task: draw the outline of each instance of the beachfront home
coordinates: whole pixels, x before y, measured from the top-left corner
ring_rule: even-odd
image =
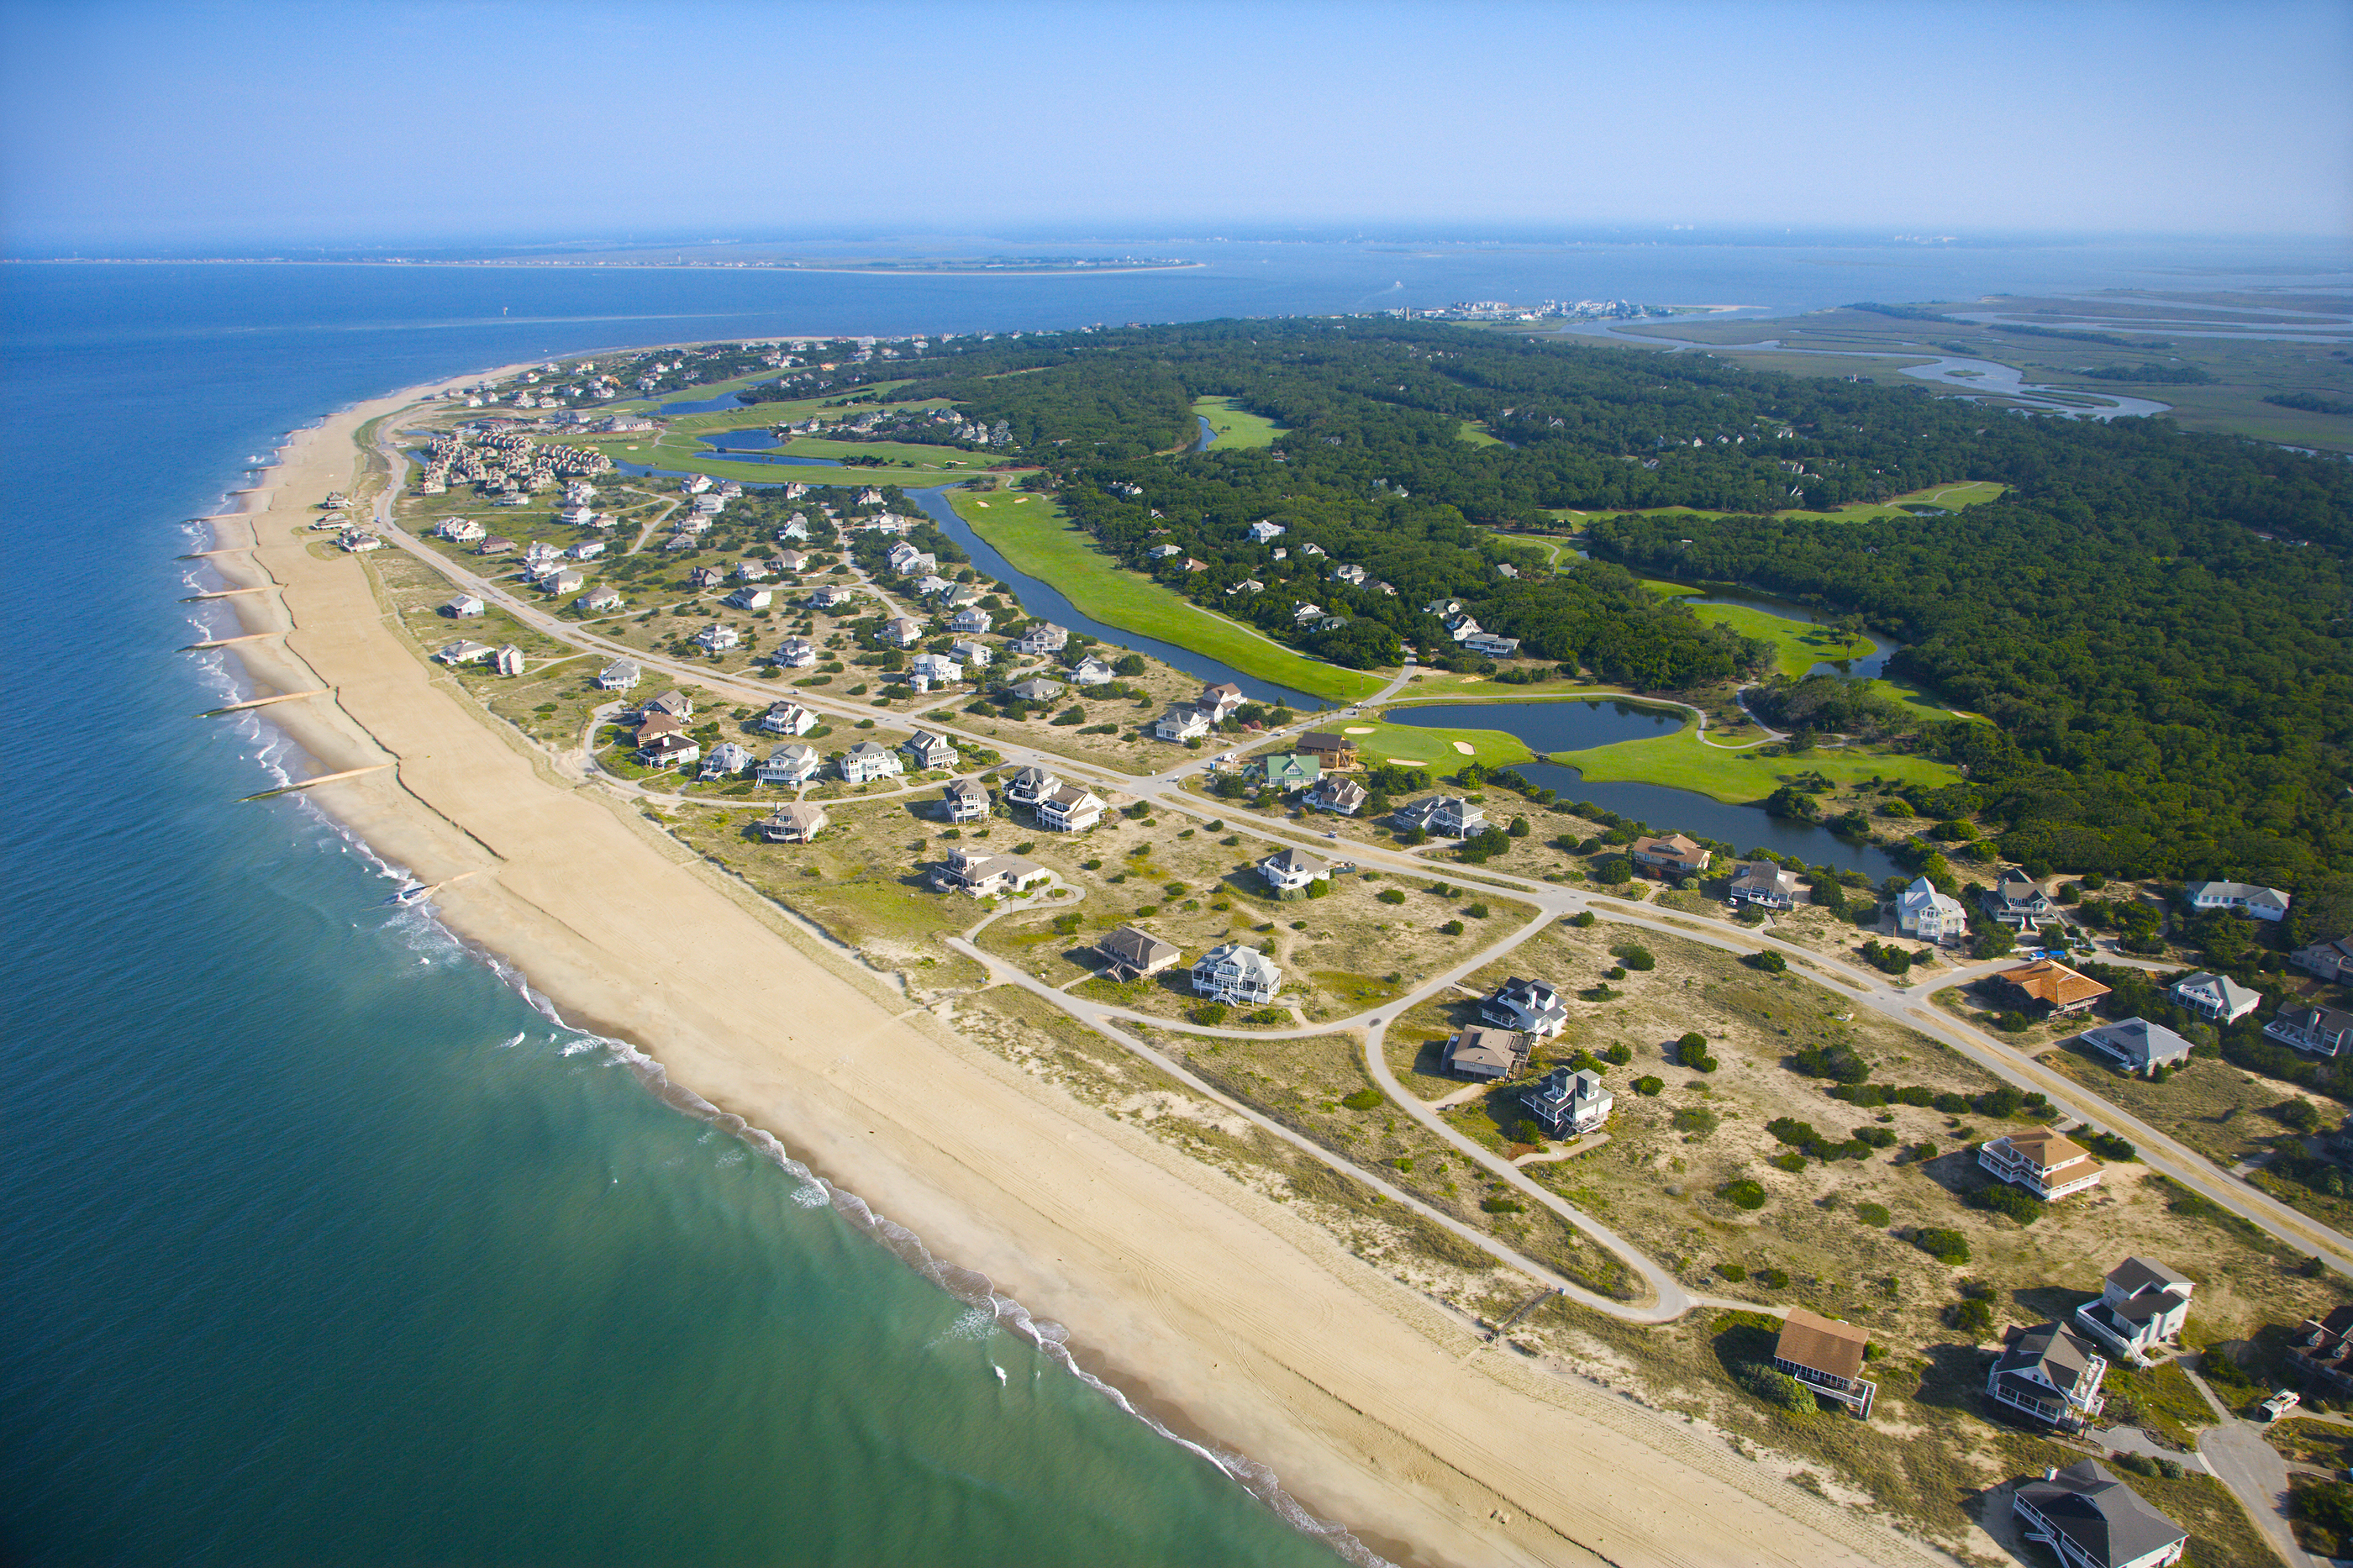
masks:
[[[1258,766],[1266,785],[1283,793],[1290,793],[1314,785],[1320,778],[1320,763],[1314,756],[1302,752],[1286,752],[1258,759]]]
[[[2084,1148],[2055,1130],[2043,1128],[2004,1135],[1978,1145],[1978,1165],[1999,1179],[2022,1187],[2045,1201],[2053,1201],[2099,1184],[2103,1169]]]
[[[1513,1030],[1472,1026],[1457,1031],[1448,1041],[1441,1055],[1441,1065],[1448,1073],[1483,1081],[1500,1081],[1513,1077],[1526,1065],[1533,1043],[1528,1037]]]
[[[714,747],[702,763],[700,777],[706,781],[727,777],[743,773],[754,765],[754,758],[750,751],[737,742],[724,741]]]
[[[1555,986],[1536,979],[1509,978],[1479,1005],[1480,1016],[1489,1023],[1544,1038],[1560,1035],[1569,1016],[1567,1000]]]
[[[1250,525],[1247,531],[1250,538],[1255,542],[1264,544],[1286,532],[1284,525],[1280,525],[1262,520]]]
[[[1208,719],[1197,708],[1182,705],[1171,705],[1155,724],[1154,734],[1158,740],[1179,742],[1198,739],[1209,733],[1210,725]]]
[[[959,779],[947,784],[943,795],[943,814],[947,821],[958,824],[985,818],[989,813],[989,799],[987,788],[976,780]]]
[[[2200,971],[2175,982],[2169,992],[2177,1004],[2217,1024],[2233,1023],[2255,1011],[2264,999],[2262,994],[2242,986],[2230,977]]]
[[[442,539],[455,542],[470,542],[483,540],[486,531],[480,523],[463,517],[452,517],[442,521],[433,531]]]
[[[2195,1287],[2189,1279],[2161,1263],[2133,1256],[2106,1274],[2102,1296],[2077,1308],[2075,1321],[2095,1339],[2105,1342],[2136,1364],[2147,1367],[2151,1352],[2180,1336]]]
[[[1032,807],[1061,786],[1062,781],[1047,770],[1034,765],[1018,771],[1004,787],[1005,799],[1011,805]]]
[[[2006,1339],[2006,1348],[1989,1367],[1985,1393],[1996,1405],[2070,1434],[2083,1431],[2105,1406],[2099,1390],[2108,1364],[2091,1342],[2059,1322],[2052,1322],[2028,1329],[2012,1328]]]
[[[771,705],[760,721],[760,728],[768,733],[797,737],[807,734],[818,725],[818,717],[814,712],[797,703],[789,701],[779,701]]]
[[[446,646],[433,655],[435,660],[452,667],[483,660],[491,657],[496,650],[490,645],[461,639]]]
[[[690,640],[707,653],[716,654],[737,647],[741,640],[741,633],[734,626],[723,624],[712,624],[700,631]]]
[[[702,749],[691,738],[681,733],[659,733],[638,748],[638,760],[647,766],[663,768],[686,766],[698,761]]]
[[[849,586],[824,585],[817,588],[808,595],[807,602],[810,607],[820,610],[831,610],[850,603],[856,598],[856,591]]]
[[[476,554],[483,556],[495,556],[509,553],[517,548],[516,542],[510,537],[500,535],[486,535],[477,548]]]
[[[746,585],[729,595],[723,602],[730,606],[740,610],[754,611],[767,609],[775,600],[773,591],[764,587],[756,587]]]
[[[771,656],[771,663],[778,667],[796,668],[813,668],[818,661],[818,651],[814,642],[806,637],[793,637],[782,639]]]
[[[2292,900],[2287,892],[2257,885],[2211,880],[2188,883],[2183,889],[2183,897],[2192,909],[2202,911],[2220,909],[2235,910],[2271,922],[2284,919]]]
[[[1637,873],[1662,880],[1674,880],[1701,875],[1708,868],[1712,857],[1709,850],[1686,836],[1676,834],[1662,837],[1647,837],[1635,839],[1628,854]]]
[[[1240,688],[1230,681],[1206,686],[1195,700],[1195,706],[1214,724],[1223,724],[1246,700]]]
[[[636,745],[640,749],[649,745],[658,736],[685,734],[685,726],[682,721],[666,714],[654,713],[644,716],[635,728],[633,738]]]
[[[1264,953],[1233,942],[1214,947],[1197,961],[1191,971],[1191,984],[1195,994],[1232,1005],[1258,1006],[1271,1003],[1280,991],[1281,971]]]
[[[1365,807],[1369,794],[1362,784],[1336,775],[1327,775],[1318,781],[1306,797],[1308,805],[1344,816],[1353,816]]]
[[[597,677],[596,684],[602,690],[628,690],[642,679],[642,668],[635,661],[626,658],[619,658],[607,665]]]
[[[1933,944],[1958,941],[1967,936],[1967,913],[1957,900],[1937,889],[1924,875],[1908,886],[1899,900],[1897,909],[1898,931]]]
[[[2167,1568],[2183,1559],[2188,1536],[2182,1529],[2134,1493],[2097,1461],[2087,1458],[2063,1468],[2047,1468],[2040,1479],[2021,1481],[2013,1489],[2012,1512],[2027,1540],[2050,1547],[2063,1568]]]
[[[1182,955],[1178,947],[1127,925],[1107,933],[1093,949],[1104,961],[1104,975],[1117,984],[1155,974],[1175,964]]]
[[[1778,1333],[1773,1363],[1776,1369],[1804,1383],[1817,1394],[1838,1402],[1858,1419],[1868,1419],[1876,1391],[1875,1384],[1861,1376],[1867,1359],[1868,1332],[1853,1325],[1824,1317],[1803,1308],[1791,1308]]]
[[[2296,1049],[2332,1058],[2353,1047],[2353,1015],[2316,1005],[2292,1004],[2282,1006],[2274,1019],[2263,1029],[2265,1036]]]
[[[2168,1028],[2138,1016],[2086,1029],[2080,1037],[2085,1046],[2109,1058],[2128,1073],[2147,1074],[2158,1068],[2177,1065],[2189,1059],[2192,1043]]]
[[[1010,854],[993,854],[960,847],[951,849],[947,860],[934,869],[930,879],[935,891],[959,891],[976,898],[1022,892],[1034,884],[1049,879],[1053,874],[1042,866]]]
[[[2324,1319],[2306,1319],[2289,1340],[2287,1349],[2294,1365],[2301,1372],[2342,1391],[2353,1391],[2353,1304],[2334,1307]]]
[[[829,824],[829,817],[823,805],[811,802],[793,802],[779,805],[761,825],[763,835],[772,842],[809,842]]]
[[[1040,827],[1058,832],[1078,832],[1092,829],[1099,821],[1106,805],[1101,798],[1076,786],[1064,784],[1039,799],[1035,807]]]
[[[383,544],[381,538],[373,532],[361,530],[350,530],[340,534],[337,542],[340,547],[349,552],[368,552],[381,549]]]
[[[2055,1016],[2083,1011],[2110,994],[2110,988],[2052,960],[2039,960],[2000,973],[1987,983],[1999,994],[2020,1007],[2037,1014]]]
[[[917,769],[938,769],[954,767],[957,758],[956,747],[944,735],[919,730],[901,746],[911,765]]]
[[[1551,1138],[1577,1137],[1604,1126],[1615,1100],[1597,1072],[1561,1066],[1522,1089],[1519,1098],[1530,1115]]]
[[[771,572],[782,575],[797,574],[807,568],[812,557],[803,552],[788,549],[780,552],[768,559],[767,564]]]
[[[558,596],[577,592],[586,586],[586,578],[582,573],[568,569],[560,569],[540,578],[538,585],[548,594]]]
[[[723,571],[718,567],[703,566],[692,569],[690,574],[690,585],[700,592],[723,585],[725,580]]]
[[[2315,943],[2298,951],[2288,958],[2287,963],[2324,981],[2344,983],[2353,980],[2353,935],[2331,941]]]
[[[501,646],[491,661],[496,673],[503,677],[519,677],[524,673],[526,666],[524,655],[517,646],[511,644]]]
[[[1757,861],[1741,865],[1731,880],[1726,895],[1729,902],[1785,910],[1796,908],[1800,884],[1798,875],[1772,862]]]
[[[1293,847],[1262,858],[1256,864],[1260,874],[1278,898],[1288,899],[1303,896],[1314,881],[1330,879],[1332,868],[1328,864]]]
[[[1017,651],[1024,655],[1038,656],[1059,654],[1068,644],[1070,634],[1066,628],[1053,623],[1041,623],[1031,628],[1019,638],[1016,645]]]
[[[789,743],[774,748],[755,771],[755,780],[763,785],[797,785],[813,779],[821,770],[824,760],[815,747],[803,743]]]
[[[871,740],[859,742],[843,754],[838,764],[840,776],[849,783],[862,784],[903,773],[903,766],[899,755],[890,748]]]
[[[486,613],[486,606],[484,601],[471,595],[459,595],[441,606],[440,613],[452,618],[479,617]]]

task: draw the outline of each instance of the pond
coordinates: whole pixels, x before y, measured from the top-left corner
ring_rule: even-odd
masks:
[[[1659,833],[1679,831],[1735,845],[1742,854],[1757,847],[1811,864],[1865,873],[1876,882],[1904,872],[1883,849],[1841,837],[1821,826],[1774,817],[1758,805],[1728,804],[1695,792],[1641,783],[1588,783],[1576,767],[1558,763],[1529,763],[1515,768],[1529,783],[1554,789],[1564,801],[1588,801],[1647,824]],[[1672,733],[1689,721],[1686,715],[1620,702],[1572,701],[1551,703],[1446,704],[1388,710],[1388,722],[1420,727],[1501,730],[1514,735],[1537,752],[1566,752]]]
[[[905,490],[940,529],[969,553],[976,569],[1008,584],[1024,612],[1111,644],[1149,655],[1210,683],[1233,682],[1253,701],[1285,704],[1301,712],[1318,711],[1326,706],[1322,700],[1235,670],[1202,654],[1102,623],[1078,611],[1066,596],[1049,584],[1017,570],[955,513],[944,496],[948,486]],[[1116,570],[1106,563],[1103,570]]]
[[[665,416],[733,410],[745,406],[733,390],[716,396],[699,400],[669,402],[659,405],[656,412]],[[767,382],[751,384],[754,385],[766,384],[782,377],[773,377]]]

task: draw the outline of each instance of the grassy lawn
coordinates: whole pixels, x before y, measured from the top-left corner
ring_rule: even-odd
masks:
[[[1249,675],[1337,702],[1354,701],[1381,689],[1379,678],[1324,663],[1279,645],[1255,630],[1203,609],[1139,574],[1116,567],[1065,521],[1058,506],[1041,498],[1017,498],[999,491],[988,498],[958,490],[950,497],[958,512],[1018,569],[1056,585],[1082,611],[1098,620],[1204,654]]]
[[[1482,421],[1464,421],[1460,423],[1456,432],[1458,438],[1476,446],[1487,446],[1503,445],[1502,441],[1492,434]]]
[[[1904,493],[1885,502],[1852,502],[1828,512],[1789,510],[1772,514],[1781,518],[1850,521],[1888,517],[1903,518],[1914,515],[1905,509],[1910,505],[1932,506],[1948,510],[1957,510],[1998,499],[2008,487],[1990,481],[1961,481]],[[1642,515],[1657,517],[1687,516],[1712,520],[1736,514],[1682,507],[1647,509]],[[1567,517],[1579,517],[1587,514],[1568,512]]]
[[[1861,748],[1819,748],[1799,756],[1764,757],[1756,750],[1730,751],[1701,744],[1696,726],[1688,726],[1674,735],[1618,743],[1577,752],[1550,753],[1550,761],[1577,767],[1588,781],[1599,783],[1631,782],[1655,784],[1692,790],[1728,803],[1749,804],[1769,795],[1786,775],[1814,771],[1841,785],[1880,777],[1937,785],[1957,782],[1960,775],[1948,765],[1902,753]]]
[[[1482,729],[1443,729],[1371,722],[1372,733],[1355,733],[1365,725],[1360,721],[1350,723],[1351,738],[1368,763],[1396,762],[1410,766],[1426,766],[1440,773],[1451,773],[1473,759],[1489,767],[1505,766],[1533,760],[1534,753],[1520,739],[1503,731]]]
[[[1776,669],[1792,679],[1800,679],[1815,663],[1870,657],[1873,646],[1866,639],[1846,640],[1831,627],[1743,605],[1693,604],[1687,605],[1702,621],[1726,626],[1741,635],[1774,644]],[[1698,596],[1699,591],[1686,584],[1648,579],[1645,585],[1662,595],[1687,598]]]
[[[1206,396],[1195,399],[1192,407],[1195,416],[1207,419],[1215,435],[1214,448],[1265,447],[1289,427],[1267,417],[1252,413],[1229,397]]]

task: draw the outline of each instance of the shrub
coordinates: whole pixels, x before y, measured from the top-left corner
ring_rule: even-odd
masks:
[[[1383,889],[1376,895],[1377,901],[1393,905],[1401,905],[1407,901],[1407,897],[1403,890],[1392,888]]]
[[[1807,1047],[1795,1052],[1792,1060],[1796,1070],[1807,1076],[1830,1079],[1843,1085],[1859,1085],[1869,1078],[1871,1069],[1868,1062],[1849,1047],[1840,1045],[1827,1047]]]
[[[1771,1156],[1767,1163],[1785,1172],[1795,1173],[1805,1170],[1806,1161],[1804,1154],[1793,1151]]]
[[[1992,1323],[1992,1315],[1989,1304],[1982,1299],[1970,1298],[1960,1301],[1950,1310],[1953,1327],[1974,1335],[1981,1334],[1990,1330]]]
[[[1664,1086],[1663,1080],[1657,1076],[1646,1076],[1635,1079],[1631,1087],[1639,1093],[1648,1098],[1661,1093]]]
[[[1719,1127],[1719,1119],[1713,1110],[1704,1107],[1689,1107],[1676,1110],[1671,1120],[1672,1130],[1704,1138],[1713,1133]]]
[[[1461,936],[1466,929],[1461,920],[1450,920],[1439,928],[1440,933],[1449,936]]]
[[[1891,1147],[1895,1142],[1895,1134],[1888,1129],[1873,1126],[1856,1129],[1852,1135],[1852,1141],[1861,1142],[1874,1150]]]
[[[1638,944],[1626,944],[1611,950],[1628,970],[1641,972],[1652,971],[1655,967],[1655,958],[1651,952]]]
[[[1777,952],[1767,950],[1745,955],[1741,962],[1748,966],[1768,973],[1781,973],[1787,971],[1787,961]]]
[[[1694,1067],[1708,1057],[1705,1037],[1694,1031],[1680,1037],[1676,1044],[1675,1060],[1681,1065]]]
[[[1746,1279],[1747,1272],[1744,1265],[1735,1262],[1721,1262],[1715,1268],[1715,1272],[1722,1278],[1732,1282],[1739,1282]]]
[[[1309,882],[1305,890],[1306,896],[1310,900],[1329,897],[1333,890],[1333,885],[1329,878],[1319,878]]]
[[[2031,1225],[2046,1212],[2047,1203],[2023,1189],[2006,1183],[2000,1183],[1982,1190],[1974,1199],[1978,1205],[2012,1219],[2021,1225]]]
[[[2320,1124],[2320,1115],[2309,1100],[2295,1097],[2271,1109],[2271,1114],[2283,1124],[2299,1132],[2311,1132]]]
[[[1735,1376],[1747,1391],[1765,1403],[1794,1414],[1810,1414],[1818,1410],[1815,1394],[1803,1382],[1766,1363],[1746,1362],[1738,1368]]]
[[[1525,1212],[1525,1205],[1516,1200],[1503,1196],[1493,1196],[1482,1200],[1479,1207],[1487,1214],[1515,1214]]]
[[[1611,1065],[1627,1065],[1632,1058],[1632,1053],[1630,1047],[1620,1042],[1608,1047],[1601,1053],[1601,1059]]]
[[[2113,1162],[2123,1163],[2137,1162],[2137,1155],[2136,1147],[2122,1137],[2107,1132],[2078,1132],[2071,1135],[2097,1157]]]
[[[1960,1232],[1947,1228],[1923,1228],[1915,1231],[1912,1238],[1913,1245],[1949,1267],[1957,1267],[1968,1263],[1971,1256],[1967,1239]]]
[[[1770,1268],[1757,1271],[1756,1279],[1767,1287],[1776,1290],[1786,1289],[1789,1283],[1789,1277],[1785,1270],[1778,1268]]]
[[[1491,917],[1490,906],[1483,902],[1473,902],[1465,907],[1463,913],[1474,919],[1483,920]]]
[[[1739,1179],[1726,1184],[1718,1189],[1718,1195],[1736,1207],[1751,1211],[1763,1207],[1767,1196],[1761,1185],[1752,1180]]]
[[[1229,1012],[1226,1004],[1212,1001],[1198,1005],[1190,1009],[1187,1016],[1193,1022],[1208,1026],[1215,1026],[1224,1023]]]
[[[1344,1097],[1339,1103],[1350,1110],[1359,1111],[1369,1111],[1380,1108],[1385,1102],[1384,1097],[1377,1089],[1368,1087]]]
[[[1874,1227],[1884,1228],[1891,1221],[1891,1212],[1883,1205],[1872,1202],[1857,1204],[1855,1210],[1856,1217],[1865,1225]]]
[[[1540,1144],[1545,1142],[1543,1128],[1532,1119],[1523,1118],[1514,1125],[1514,1133],[1516,1141],[1525,1144]]]
[[[1567,923],[1579,929],[1590,928],[1596,921],[1597,917],[1589,910],[1585,910],[1568,918]]]

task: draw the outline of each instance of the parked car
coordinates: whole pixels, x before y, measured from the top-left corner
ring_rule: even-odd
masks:
[[[2261,1407],[2267,1421],[2278,1420],[2300,1405],[2300,1395],[2295,1391],[2284,1390],[2276,1392],[2263,1402]]]

